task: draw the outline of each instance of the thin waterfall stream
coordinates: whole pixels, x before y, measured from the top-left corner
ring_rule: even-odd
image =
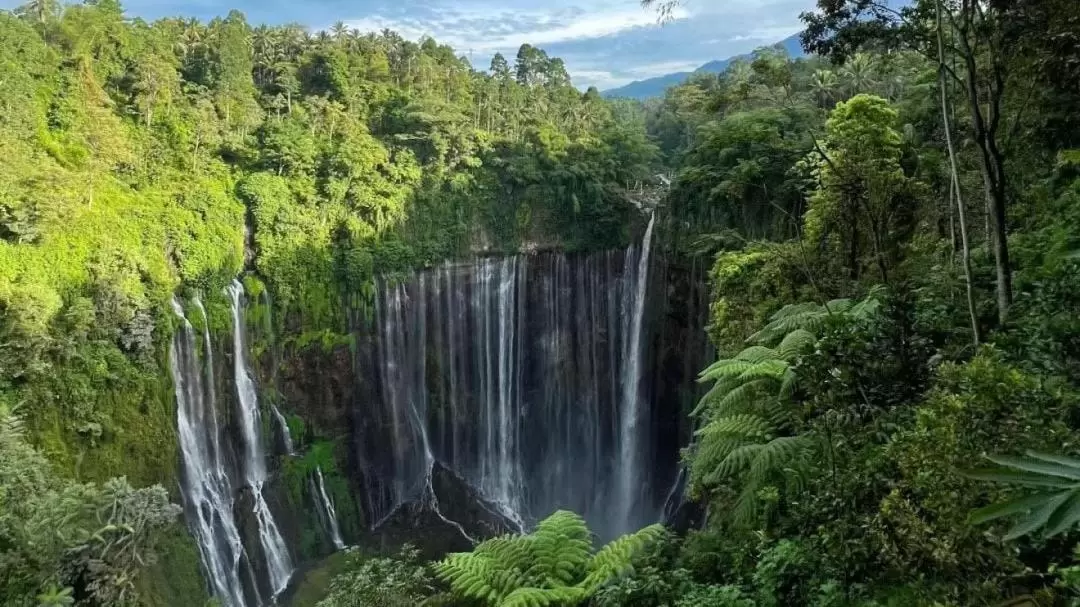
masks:
[[[325,488],[325,483],[321,468],[317,466],[315,475],[317,486],[317,492],[322,510],[327,521],[332,541],[336,549],[341,550],[345,545],[341,535],[336,509]]]
[[[625,333],[629,336],[624,353],[627,369],[622,379],[622,410],[620,434],[619,481],[619,498],[618,503],[622,520],[628,520],[642,497],[642,482],[641,473],[643,466],[641,449],[642,402],[641,395],[642,365],[641,338],[648,281],[649,258],[651,249],[651,241],[655,218],[655,213],[650,218],[638,255],[636,271],[633,275],[634,288],[631,313],[625,318],[630,325]],[[627,255],[628,266],[632,256]]]
[[[213,382],[208,333],[202,345],[207,357],[205,369],[200,364],[198,343],[194,329],[186,317],[182,305],[174,298],[171,304],[175,313],[181,320],[182,327],[175,335],[171,346],[170,365],[176,395],[178,432],[182,458],[182,495],[187,519],[200,551],[201,558],[214,593],[227,607],[242,607],[246,604],[240,575],[241,561],[244,551],[234,513],[233,490],[221,449]],[[195,304],[203,314],[204,324],[206,315],[197,299]]]
[[[287,587],[293,568],[286,544],[282,537],[263,494],[263,490],[267,475],[259,407],[256,389],[246,362],[245,327],[242,304],[244,289],[237,279],[226,289],[230,297],[233,322],[233,345],[234,377],[239,403],[240,423],[244,444],[242,466],[245,482],[254,502],[253,509],[257,520],[259,539],[266,562],[271,591],[275,597]]]

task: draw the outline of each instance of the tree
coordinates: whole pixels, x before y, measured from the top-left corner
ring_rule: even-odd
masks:
[[[569,511],[558,511],[539,523],[532,534],[500,537],[482,542],[470,553],[451,554],[435,566],[438,577],[448,583],[454,596],[494,607],[525,607],[536,605],[572,607],[587,600],[605,583],[629,569],[635,556],[662,536],[664,529],[661,525],[653,525],[619,538],[593,552],[589,530],[581,517]]]
[[[895,128],[898,113],[881,97],[859,95],[837,105],[826,124],[826,138],[811,155],[816,165],[814,171],[817,187],[810,196],[806,216],[806,236],[810,241],[826,242],[830,236],[837,238],[838,251],[846,255],[845,264],[852,278],[860,277],[862,251],[870,249],[882,282],[889,282],[889,269],[899,260],[900,244],[911,229],[917,183],[905,174],[902,164],[903,138]]]
[[[942,12],[942,0],[935,0],[935,11],[937,30],[938,52],[938,69],[942,119],[949,161],[951,199],[956,201],[961,239],[962,264],[965,278],[965,289],[968,308],[971,321],[973,342],[977,347],[981,338],[975,301],[966,213],[959,176],[955,149],[953,143],[949,109],[945,51]]]
[[[686,154],[671,193],[672,209],[679,217],[692,221],[701,231],[733,228],[752,238],[783,238],[797,232],[805,204],[801,184],[790,172],[790,168],[810,150],[810,141],[804,132],[809,119],[804,113],[774,109],[761,109],[727,114],[720,120],[703,125],[699,130],[697,143]]]
[[[32,0],[18,7],[14,11],[16,15],[30,20],[38,24],[39,26],[43,26],[57,19],[61,13],[61,3],[57,0]]]
[[[1008,130],[1004,105],[1009,83],[1014,80],[1009,67],[1017,63],[1011,56],[1011,49],[1020,42],[1021,33],[1007,29],[1015,11],[1022,10],[1020,2],[1003,2],[990,5],[968,0],[950,2],[944,13],[950,32],[943,43],[951,57],[956,57],[959,66],[941,66],[963,92],[967,103],[972,138],[978,151],[978,160],[991,227],[997,286],[997,303],[999,322],[1005,323],[1012,300],[1012,269],[1009,252],[1006,219],[1007,198],[1010,185],[1006,164],[1006,148],[1004,144]],[[805,13],[802,17],[807,26],[802,38],[806,48],[841,60],[867,44],[905,45],[932,58],[935,38],[926,25],[935,22],[936,0],[922,0],[899,11],[868,0],[819,0],[818,11]],[[1040,32],[1031,31],[1021,35],[1040,36]]]

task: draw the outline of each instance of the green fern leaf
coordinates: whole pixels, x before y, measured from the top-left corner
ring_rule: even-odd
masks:
[[[816,336],[805,329],[796,329],[786,335],[777,347],[778,357],[784,360],[790,361],[802,353],[810,349],[816,342]]]

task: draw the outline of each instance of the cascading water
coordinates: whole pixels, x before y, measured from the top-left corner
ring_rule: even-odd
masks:
[[[633,280],[635,287],[631,313],[625,319],[630,323],[626,333],[629,337],[624,353],[627,369],[622,378],[622,419],[620,435],[619,480],[619,506],[623,520],[629,520],[642,496],[644,481],[641,477],[643,466],[641,461],[641,396],[640,392],[641,376],[641,338],[646,295],[648,284],[648,267],[655,217],[654,213],[650,218],[642,243]],[[632,256],[627,255],[628,266]]]
[[[266,464],[262,446],[262,429],[256,390],[246,362],[245,332],[242,311],[243,286],[237,279],[226,289],[230,297],[233,322],[233,343],[234,377],[238,398],[241,430],[243,437],[243,456],[241,464],[245,483],[251,494],[253,502],[253,512],[257,520],[259,540],[265,559],[271,589],[275,597],[287,587],[293,568],[287,548],[263,495],[263,487],[267,478]]]
[[[183,326],[175,335],[171,346],[170,367],[176,393],[179,442],[182,454],[182,493],[187,519],[197,542],[206,572],[215,594],[227,607],[243,607],[245,603],[240,571],[244,551],[233,509],[233,490],[225,464],[225,457],[221,449],[213,382],[208,331],[204,335],[203,348],[206,353],[206,383],[199,364],[198,347],[194,329],[187,319],[180,303],[174,298],[172,305]],[[202,311],[201,303],[195,300],[197,307]]]
[[[291,436],[291,432],[288,426],[285,418],[276,405],[271,405],[271,410],[279,426],[286,453],[289,455],[296,455],[294,443]]]
[[[321,467],[316,466],[314,485],[312,493],[319,502],[321,516],[324,520],[332,542],[336,549],[341,550],[345,545],[341,535],[335,506],[327,494],[323,475],[321,471]]]
[[[397,507],[430,491],[431,466],[436,460],[455,472],[518,524],[535,520],[563,507],[582,513],[601,536],[611,537],[658,519],[675,470],[673,462],[653,478],[651,454],[656,448],[644,371],[648,273],[652,220],[641,244],[625,250],[583,255],[549,253],[448,263],[397,282],[383,281],[376,295],[374,364],[375,403],[365,403],[360,415],[359,460],[365,464],[367,510],[372,521],[384,520]]]

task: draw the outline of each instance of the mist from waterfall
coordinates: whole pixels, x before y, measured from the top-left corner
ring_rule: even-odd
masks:
[[[372,521],[381,521],[402,504],[420,497],[429,487],[432,462],[446,465],[513,521],[526,525],[562,507],[582,513],[601,536],[611,537],[657,520],[675,470],[653,474],[654,427],[643,370],[648,356],[647,288],[652,221],[641,244],[625,250],[576,255],[541,253],[444,264],[399,280],[383,280],[377,289],[373,333],[376,400],[357,412],[367,433],[359,437],[360,461],[367,462],[365,506]]]

